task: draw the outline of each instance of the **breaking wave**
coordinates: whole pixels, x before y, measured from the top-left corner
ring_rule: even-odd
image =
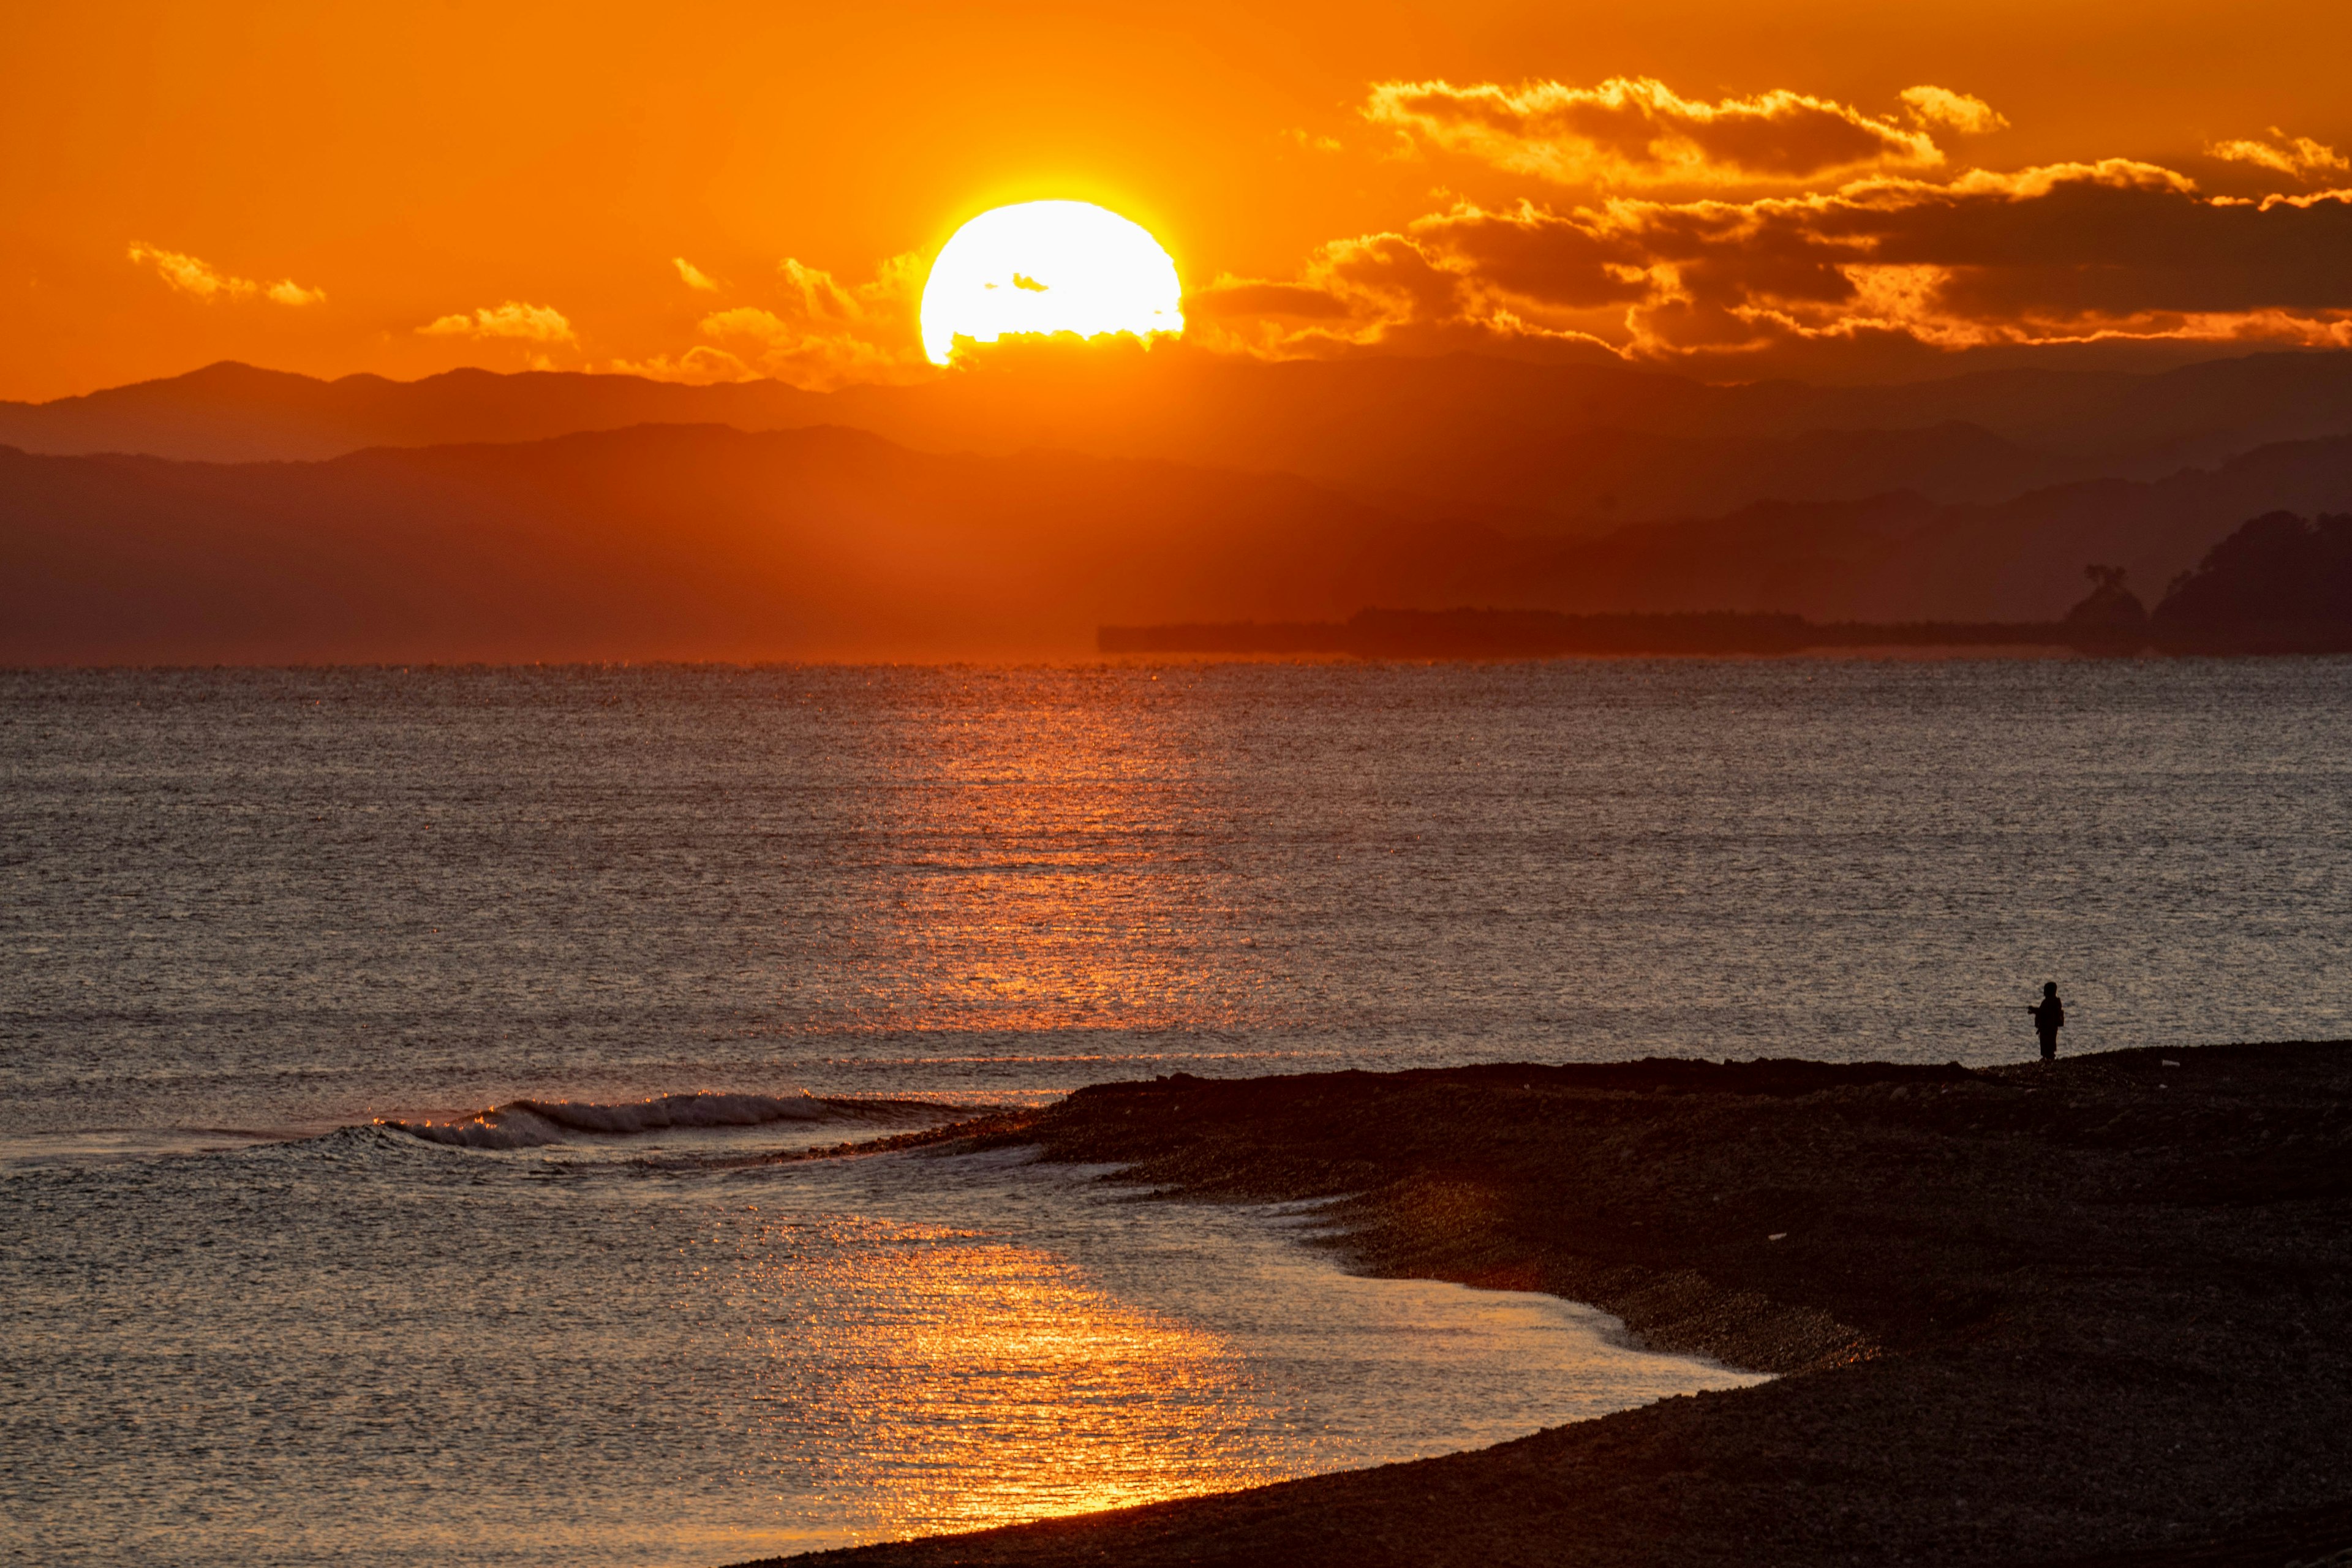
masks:
[[[753,1126],[780,1121],[820,1121],[831,1114],[826,1102],[805,1093],[790,1097],[708,1092],[661,1096],[626,1104],[519,1100],[488,1110],[464,1120],[440,1122],[378,1119],[376,1125],[442,1144],[483,1150],[510,1150],[554,1144],[580,1133],[622,1136],[675,1128]]]

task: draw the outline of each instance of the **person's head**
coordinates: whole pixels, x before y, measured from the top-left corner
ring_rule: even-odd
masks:
[[[2056,995],[2057,988],[2054,981],[2045,983],[2043,992],[2045,995],[2052,996]]]

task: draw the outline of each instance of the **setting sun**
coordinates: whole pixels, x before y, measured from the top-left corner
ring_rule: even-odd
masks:
[[[1007,333],[1150,334],[1181,331],[1181,288],[1172,258],[1146,229],[1124,217],[1090,203],[1048,199],[996,208],[970,220],[949,240],[931,268],[919,310],[924,351],[934,363],[946,363],[957,337],[988,343]]]

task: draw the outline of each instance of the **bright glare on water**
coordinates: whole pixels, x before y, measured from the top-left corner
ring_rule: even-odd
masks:
[[[0,673],[0,1544],[39,1562],[690,1563],[1096,1507],[1475,1446],[1731,1378],[1613,1343],[1598,1315],[1549,1299],[1347,1277],[1292,1215],[1155,1203],[1010,1155],[754,1164],[745,1157],[905,1126],[810,1105],[815,1095],[1032,1101],[1101,1079],[1673,1054],[1990,1061],[2032,1051],[2022,1005],[2054,977],[2071,1018],[2063,1048],[2342,1035],[2352,994],[2352,662],[1679,662],[1377,668],[1244,665],[1104,668]],[[738,1095],[704,1121],[616,1136],[631,1101],[701,1090]],[[459,1120],[497,1108],[452,1147],[368,1123]],[[519,1099],[625,1108],[541,1114]]]

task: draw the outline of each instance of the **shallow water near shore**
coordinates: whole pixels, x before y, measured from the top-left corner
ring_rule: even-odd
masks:
[[[0,1350],[0,1542],[23,1561],[698,1563],[1066,1510],[1460,1448],[1725,1379],[1722,1370],[1632,1352],[1572,1303],[1344,1275],[1299,1215],[1132,1201],[1096,1177],[1000,1156],[754,1164],[760,1155],[924,1126],[953,1106],[1033,1103],[1100,1079],[1677,1055],[1993,1062],[2032,1051],[2022,1005],[2055,976],[2071,1015],[2064,1048],[2344,1035],[2352,1008],[2352,661],[1808,661],[1412,667],[0,672],[0,1289],[23,1323]]]
[[[0,1395],[11,1413],[0,1447],[13,1554],[38,1562],[703,1563],[1128,1504],[1489,1444],[1581,1416],[1752,1378],[1626,1346],[1602,1313],[1537,1295],[1353,1278],[1296,1235],[1310,1213],[1144,1202],[1090,1170],[1031,1166],[1022,1152],[945,1158],[915,1153],[750,1167],[671,1147],[652,1165],[611,1149],[486,1154],[357,1127],[317,1140],[204,1157],[18,1169],[5,1187],[13,1323]]]

